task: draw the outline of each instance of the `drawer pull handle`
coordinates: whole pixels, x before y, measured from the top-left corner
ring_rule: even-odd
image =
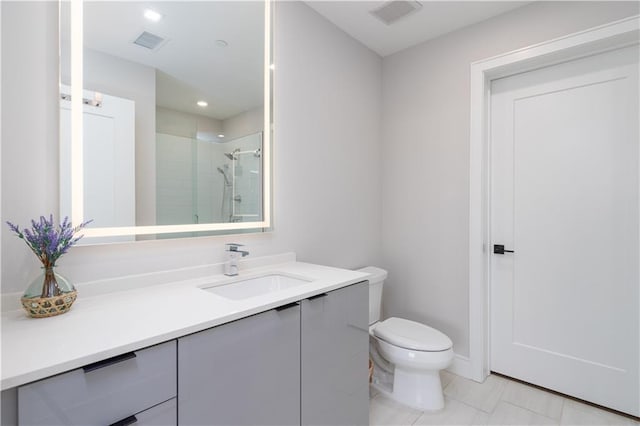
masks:
[[[285,310],[299,305],[299,302],[293,302],[288,304],[280,306],[275,308],[275,310],[279,312]]]
[[[316,295],[306,298],[311,301],[312,300],[313,300],[328,296],[327,295],[327,293],[323,293]]]
[[[120,355],[104,360],[93,363],[83,367],[84,372],[86,373],[105,367],[118,363],[131,359],[136,358],[136,354],[134,352],[131,352]]]
[[[137,418],[133,415],[126,418],[111,424],[110,426],[128,426],[137,423]]]

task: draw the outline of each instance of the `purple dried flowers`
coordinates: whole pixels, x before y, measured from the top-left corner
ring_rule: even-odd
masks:
[[[70,249],[82,236],[73,238],[77,232],[92,221],[87,221],[73,228],[67,216],[60,225],[54,227],[53,214],[48,219],[41,215],[39,222],[31,221],[32,226],[31,229],[25,228],[21,231],[19,227],[7,221],[9,227],[19,238],[23,239],[29,247],[39,259],[45,268],[49,268],[54,267],[57,260]]]

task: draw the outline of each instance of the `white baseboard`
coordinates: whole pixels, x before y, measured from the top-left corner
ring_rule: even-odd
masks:
[[[451,366],[446,370],[459,376],[473,380],[472,373],[472,367],[470,359],[467,357],[456,354],[454,354],[454,359]]]

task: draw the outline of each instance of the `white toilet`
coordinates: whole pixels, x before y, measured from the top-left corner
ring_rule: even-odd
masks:
[[[369,309],[369,330],[371,338],[370,352],[374,363],[374,379],[372,385],[381,392],[401,403],[420,410],[433,411],[443,409],[444,401],[439,372],[450,365],[453,359],[452,341],[443,333],[426,325],[416,322],[394,317],[379,322],[382,290],[388,272],[379,268],[368,267],[358,270],[370,274]]]

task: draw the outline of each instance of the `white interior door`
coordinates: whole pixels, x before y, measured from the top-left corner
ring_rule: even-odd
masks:
[[[134,226],[136,217],[135,186],[135,101],[103,94],[102,101],[98,106],[84,104],[83,121],[83,198],[84,220],[93,220],[89,227],[103,227]],[[60,107],[60,217],[71,216],[71,104],[69,100],[61,99]],[[113,242],[134,240],[135,236],[118,236],[114,237],[94,238],[90,242]],[[84,91],[86,99],[94,99],[95,92]],[[62,85],[62,92],[69,94],[71,89]]]
[[[491,370],[634,415],[640,415],[639,366],[639,172],[638,47],[634,46],[587,57],[493,81],[491,85],[491,245],[501,244],[515,253],[491,254]]]

